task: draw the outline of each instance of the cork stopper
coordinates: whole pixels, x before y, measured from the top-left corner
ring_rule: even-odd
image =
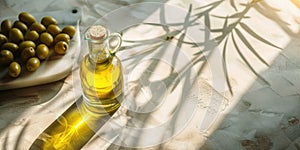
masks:
[[[91,26],[88,31],[88,37],[89,35],[90,39],[95,40],[100,40],[105,39],[107,35],[107,31],[106,28],[100,25],[94,25],[96,26]]]

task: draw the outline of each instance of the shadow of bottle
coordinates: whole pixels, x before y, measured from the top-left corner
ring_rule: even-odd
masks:
[[[109,114],[100,114],[102,115],[96,114],[96,115],[91,113],[84,107],[83,98],[81,97],[74,103],[60,116],[45,130],[39,136],[30,147],[30,150],[51,149],[79,149],[83,147],[96,133],[105,123],[109,120],[116,110]]]

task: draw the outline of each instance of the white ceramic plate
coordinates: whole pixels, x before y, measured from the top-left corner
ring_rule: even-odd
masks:
[[[50,50],[53,54],[49,56],[46,60],[42,61],[40,67],[34,72],[30,72],[26,71],[23,64],[22,71],[21,75],[17,78],[12,78],[7,75],[7,70],[0,71],[0,90],[3,90],[19,88],[38,85],[53,82],[62,79],[68,75],[72,70],[74,64],[78,58],[80,51],[80,34],[79,27],[80,13],[80,9],[74,8],[75,9],[61,11],[45,12],[37,14],[33,14],[39,22],[43,16],[52,16],[59,22],[59,26],[62,28],[67,25],[72,25],[76,27],[76,35],[72,39],[69,45],[69,49],[65,55],[58,55],[54,54],[53,49]],[[15,21],[17,17],[8,17],[6,18],[2,18],[1,21],[5,19],[9,19]]]

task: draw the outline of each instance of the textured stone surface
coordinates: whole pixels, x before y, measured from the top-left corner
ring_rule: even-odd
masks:
[[[257,52],[267,63],[262,62],[248,48],[239,37],[236,30],[228,38],[226,63],[233,96],[227,86],[222,89],[216,89],[217,81],[213,82],[212,67],[222,71],[224,66],[214,66],[213,63],[203,67],[197,79],[199,87],[199,96],[195,98],[190,97],[192,103],[196,105],[196,110],[188,123],[180,132],[160,145],[154,145],[143,149],[245,149],[249,150],[260,149],[300,149],[300,143],[300,108],[299,94],[300,84],[300,75],[299,71],[300,61],[299,51],[300,47],[300,10],[290,0],[278,1],[265,0],[260,2],[248,11],[242,21],[249,26],[255,33],[281,48],[280,50],[271,46],[252,36],[239,26],[237,27]],[[78,77],[78,68],[69,77],[57,82],[40,86],[0,92],[0,149],[27,149],[37,136],[80,96],[80,89]],[[82,32],[102,16],[122,6],[142,1],[117,0],[113,1],[73,0],[49,1],[48,7],[38,7],[42,3],[24,3],[28,0],[23,0],[16,4],[11,1],[6,6],[4,0],[0,1],[0,17],[15,15],[22,10],[34,12],[48,11],[70,7],[77,6],[82,8],[82,19],[80,28]],[[202,15],[199,21],[216,31],[211,33],[211,38],[219,36],[223,32],[217,32],[224,24],[224,17],[243,11],[245,7],[240,4],[248,4],[248,0],[235,1],[236,9],[230,4],[230,0],[225,1],[219,4],[209,0],[200,1],[196,0],[168,0],[167,3],[187,11],[192,3],[192,14],[196,16]],[[149,123],[149,126],[161,123],[166,114],[142,114],[135,116],[125,110],[121,110],[114,118],[122,124],[132,123],[137,126]],[[100,136],[96,136],[82,149],[130,149],[130,148],[116,144],[117,137],[113,137],[108,141]],[[182,37],[178,34],[159,37],[173,42],[195,57],[195,67],[200,69],[203,62],[193,54],[194,45],[189,45],[190,39],[184,38],[184,43],[175,43]],[[124,39],[138,39],[147,34],[158,35],[164,35],[168,31],[174,31],[163,28],[155,32],[149,28],[135,28],[134,32],[124,32]],[[251,71],[245,62],[239,55],[231,38],[233,34],[242,53],[257,73],[257,76]],[[207,43],[201,46],[201,40],[205,39],[205,35],[199,35],[198,45],[201,50],[205,49],[204,54],[208,54],[213,46]],[[200,7],[210,4],[217,4],[207,16]],[[127,17],[144,15],[143,10],[132,10]],[[125,51],[121,57],[136,55],[138,51]],[[148,47],[144,54],[151,54],[151,45],[151,41],[142,46]],[[215,50],[223,51],[224,40]],[[228,20],[228,24],[232,23],[238,18],[234,16]],[[160,21],[165,24],[169,19],[162,17]],[[215,76],[224,79],[223,71]],[[167,133],[177,126],[171,124]],[[153,13],[162,13],[163,9],[153,11]],[[129,136],[120,130],[120,136]],[[169,70],[160,68],[161,72],[165,73]],[[168,78],[167,83],[172,80],[175,75]],[[88,51],[83,50],[81,56]],[[178,20],[179,24],[185,20]],[[170,107],[177,106],[170,103]],[[174,14],[175,18],[181,16]],[[226,81],[222,81],[225,86]]]

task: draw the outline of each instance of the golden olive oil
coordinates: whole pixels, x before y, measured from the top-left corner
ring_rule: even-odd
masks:
[[[96,110],[98,114],[108,113],[109,114],[114,113],[120,106],[119,100],[122,95],[123,91],[123,80],[122,67],[120,61],[117,57],[110,57],[106,59],[106,61],[99,63],[95,62],[87,55],[82,62],[80,74],[81,78],[82,89],[83,91],[84,99],[89,100],[85,103],[101,105],[102,108],[104,108],[103,112]],[[93,112],[95,110],[90,110]]]

